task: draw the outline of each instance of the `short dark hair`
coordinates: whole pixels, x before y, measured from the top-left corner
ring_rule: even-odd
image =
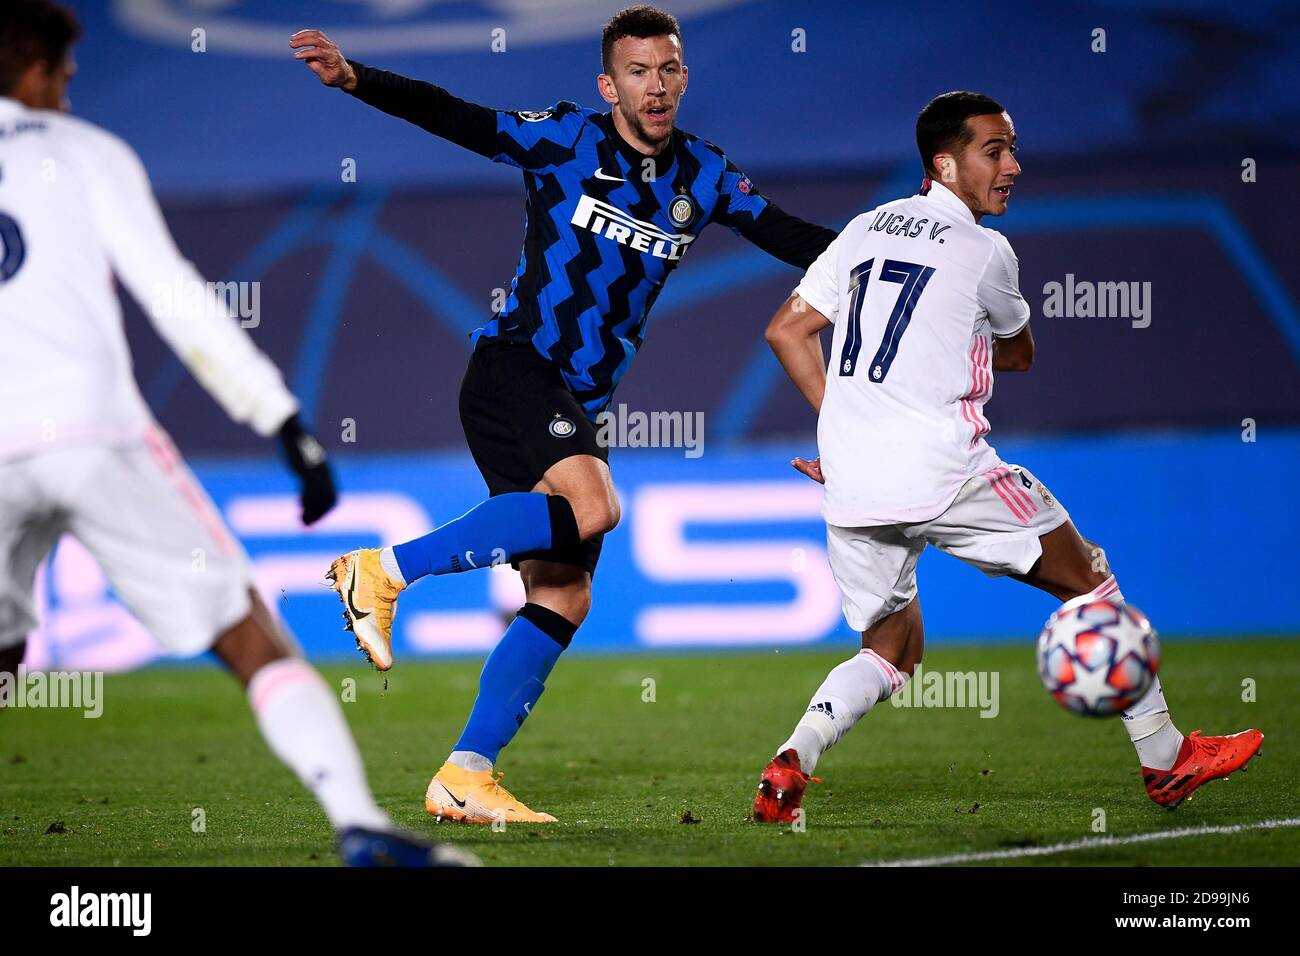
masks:
[[[5,0],[0,7],[0,96],[12,93],[23,73],[34,63],[44,61],[52,67],[61,64],[80,35],[80,23],[72,12],[48,0]]]
[[[675,36],[681,44],[681,34],[678,20],[672,15],[647,3],[626,8],[615,14],[604,27],[602,38],[602,68],[606,75],[610,73],[612,51],[615,43],[624,37],[645,38],[670,35]]]
[[[972,140],[974,133],[965,121],[972,116],[1000,114],[1004,112],[1003,105],[983,94],[966,91],[954,91],[937,96],[926,105],[918,116],[916,124],[916,139],[925,175],[930,177],[934,171],[930,165],[936,153],[949,152],[956,147],[964,147]]]

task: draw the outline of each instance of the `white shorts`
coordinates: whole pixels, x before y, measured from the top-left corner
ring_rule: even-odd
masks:
[[[945,512],[927,522],[850,528],[827,525],[829,562],[843,597],[843,614],[852,629],[862,631],[908,604],[917,595],[916,564],[926,545],[931,544],[992,576],[1027,573],[1041,555],[1040,537],[1067,522],[1069,513],[1027,469],[1003,463],[989,472],[968,480]]]
[[[33,594],[36,569],[62,533],[73,535],[100,564],[119,598],[169,654],[188,656],[208,650],[219,636],[250,613],[251,575],[247,557],[163,430],[154,425],[138,444],[57,449],[21,458],[0,461],[0,650],[20,644],[38,623]]]

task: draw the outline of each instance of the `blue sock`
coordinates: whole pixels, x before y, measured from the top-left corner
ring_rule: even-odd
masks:
[[[569,501],[562,496],[521,492],[505,494],[487,499],[463,515],[412,541],[394,546],[393,551],[405,581],[409,584],[424,576],[461,572],[508,562],[518,553],[555,548],[575,547],[579,542],[577,526]]]
[[[544,682],[561,654],[572,639],[576,626],[560,615],[542,606],[529,603],[522,608],[486,661],[480,679],[479,692],[468,721],[454,750],[478,753],[494,763],[499,753],[513,738],[528,716],[544,689]]]

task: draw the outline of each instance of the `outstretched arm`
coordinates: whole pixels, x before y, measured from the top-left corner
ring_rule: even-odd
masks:
[[[429,132],[490,158],[497,152],[497,110],[460,100],[441,87],[346,59],[336,44],[319,30],[304,30],[293,35],[289,42],[296,58],[304,61],[325,85],[341,89],[365,103],[420,127]]]
[[[571,159],[585,119],[575,104],[562,102],[545,111],[531,112],[493,109],[462,100],[441,87],[346,59],[337,46],[318,30],[304,30],[292,36],[289,45],[325,85],[340,88],[361,101],[496,162],[535,172],[544,171]]]
[[[808,269],[836,237],[836,232],[787,213],[761,194],[750,180],[733,163],[727,161],[718,185],[719,203],[713,215],[714,220],[723,223],[767,253],[780,260],[803,269]]]
[[[741,228],[741,234],[762,250],[788,264],[807,269],[836,237],[836,233],[830,229],[803,220],[784,211],[768,200],[766,205],[750,226]]]
[[[89,198],[95,228],[116,276],[123,282],[165,342],[232,419],[247,425],[263,437],[278,436],[288,463],[302,482],[303,523],[314,523],[334,506],[336,493],[324,451],[299,420],[297,400],[286,387],[278,369],[234,319],[227,302],[178,250],[160,211],[143,165],[124,141],[98,131],[85,166],[94,171]]]

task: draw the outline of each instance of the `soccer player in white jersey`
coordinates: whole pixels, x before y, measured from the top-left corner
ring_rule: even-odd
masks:
[[[919,195],[886,204],[855,218],[820,256],[769,325],[766,336],[788,374],[818,414],[818,460],[795,459],[795,468],[824,484],[829,558],[849,625],[862,633],[862,650],[830,671],[794,730],[762,774],[754,806],[754,818],[764,823],[792,821],[819,757],[874,706],[902,687],[921,660],[924,635],[914,567],[928,543],[992,576],[1009,575],[1066,601],[1077,597],[1123,599],[1098,547],[1082,538],[1063,507],[1028,469],[1002,461],[985,439],[990,427],[984,413],[996,371],[1026,371],[1034,358],[1029,306],[1018,290],[1018,261],[1004,236],[979,224],[984,217],[1003,215],[1019,173],[1012,120],[1001,105],[984,95],[955,91],[932,100],[917,118],[917,142],[926,177]],[[1148,793],[1157,804],[1173,808],[1202,784],[1240,769],[1258,751],[1263,735],[1256,729],[1225,737],[1183,736],[1173,723],[1158,678],[1153,689],[1122,717],[1137,751]],[[828,367],[818,333],[835,325]]]
[[[298,421],[298,404],[273,364],[252,342],[177,249],[162,217],[143,167],[133,151],[113,134],[63,113],[79,27],[73,15],[46,0],[8,0],[0,15],[0,468],[0,671],[15,674],[23,659],[27,632],[36,624],[33,591],[36,570],[60,534],[74,535],[101,564],[120,598],[169,653],[187,656],[211,650],[244,686],[266,743],[313,793],[337,831],[344,861],[360,865],[466,863],[467,855],[403,836],[371,797],[358,752],[333,691],[299,655],[253,590],[247,557],[148,410],[135,384],[112,277],[116,275],[141,305],[157,330],[229,415],[267,437],[278,435],[302,486],[303,522],[310,525],[334,505],[335,492],[323,451]]]

